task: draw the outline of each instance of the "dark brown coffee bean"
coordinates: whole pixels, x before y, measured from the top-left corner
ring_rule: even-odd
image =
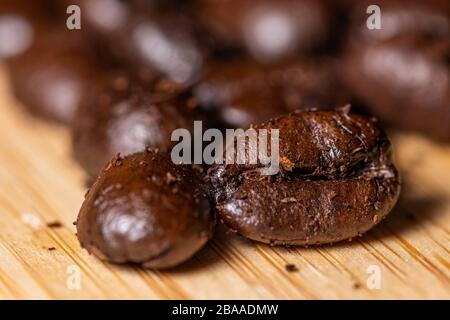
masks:
[[[100,170],[114,154],[121,153],[125,155],[144,150],[148,146],[167,152],[176,142],[170,141],[173,130],[180,128],[193,129],[194,120],[203,120],[201,113],[197,114],[195,102],[189,92],[179,92],[179,87],[169,80],[161,80],[156,83],[146,84],[128,77],[118,77],[110,80],[88,101],[80,107],[73,125],[73,142],[74,156],[88,173],[92,176],[96,176]]]
[[[280,61],[285,58],[311,49],[324,43],[329,33],[329,16],[327,10],[321,1],[269,0],[223,0],[221,1],[203,1],[199,4],[198,17],[200,23],[204,25],[205,29],[212,34],[216,41],[218,47],[245,48],[253,57],[262,62],[269,62]]]
[[[184,16],[155,17],[141,16],[136,16],[133,21],[121,34],[123,42],[116,41],[116,33],[112,35],[111,44],[115,49],[118,56],[129,62],[132,68],[139,68],[146,67],[164,75],[177,83],[186,85],[195,82],[199,78],[203,65],[204,54],[198,45],[192,33],[191,21],[186,20]]]
[[[357,115],[348,114],[348,110],[345,108],[338,111],[299,111],[279,117],[254,127],[256,129],[279,129],[279,138],[280,172],[272,176],[262,176],[259,170],[262,165],[252,164],[243,164],[216,165],[209,172],[217,211],[223,221],[232,229],[250,239],[273,244],[304,245],[330,243],[354,237],[365,232],[381,221],[390,211],[396,202],[400,191],[399,175],[392,162],[390,142],[374,121]]]
[[[371,112],[387,123],[408,130],[414,130],[444,141],[450,141],[450,67],[446,59],[450,52],[450,42],[445,48],[445,44],[420,44],[408,39],[401,40],[397,39],[364,46],[348,54],[345,63],[345,81],[356,96],[365,101]]]
[[[104,169],[86,196],[78,217],[77,224],[78,237],[82,246],[100,258],[117,263],[137,263],[149,268],[166,268],[175,266],[188,259],[201,249],[212,235],[215,221],[202,180],[197,171],[186,165],[174,165],[168,154],[148,150],[148,151],[128,156],[124,158],[116,157]]]
[[[324,59],[319,61],[313,60],[301,60],[270,65],[264,65],[243,57],[229,61],[213,62],[208,65],[208,71],[195,89],[195,94],[201,106],[213,112],[223,126],[229,128],[246,128],[253,124],[262,122],[284,113],[308,106],[317,107],[327,105],[332,107],[334,103],[339,102],[339,105],[346,102],[345,94],[340,90],[335,71],[335,61]]]
[[[35,115],[66,124],[71,122],[78,107],[82,101],[86,99],[90,88],[102,75],[95,65],[94,59],[89,57],[89,53],[80,48],[63,48],[54,43],[52,47],[35,46],[9,63],[9,71],[13,90],[18,100],[22,102],[25,107]]]
[[[49,17],[44,8],[42,0],[34,1],[17,0],[13,1],[9,0],[7,1],[1,1],[0,6],[0,60],[8,60],[22,54],[32,46],[36,38],[41,31],[46,28],[46,21]]]
[[[91,42],[90,34],[81,30],[70,30],[66,27],[67,9],[61,2],[42,0],[32,3],[19,0],[19,4],[25,2],[24,7],[32,11],[34,16],[40,13],[38,22],[30,23],[33,27],[32,32],[33,37],[28,46],[7,59],[7,64],[13,91],[20,102],[35,115],[66,124],[70,123],[79,105],[86,97],[90,88],[103,76],[103,69],[111,68],[111,61],[106,57],[99,58],[99,54],[96,42]],[[4,35],[17,40],[21,37],[20,33],[6,30],[2,31],[1,20],[2,15],[0,6],[0,39]],[[9,43],[6,38],[2,43]],[[16,1],[6,1],[11,4]]]
[[[108,55],[112,55],[118,60],[122,62],[135,71],[145,69],[148,73],[152,72],[159,75],[163,75],[180,84],[190,84],[199,78],[202,69],[204,54],[198,44],[194,34],[194,24],[182,11],[169,12],[160,8],[163,2],[155,1],[154,5],[149,1],[136,1],[132,4],[125,1],[114,0],[110,1],[80,0],[79,4],[89,29],[97,35],[102,43],[106,46]]]
[[[368,30],[364,19],[355,19],[343,64],[343,73],[344,81],[352,93],[366,104],[369,110],[383,121],[401,129],[414,130],[444,141],[450,141],[450,69],[449,61],[450,51],[450,18],[449,1],[431,1],[427,2],[409,1],[382,1],[379,5],[381,9],[383,29]]]

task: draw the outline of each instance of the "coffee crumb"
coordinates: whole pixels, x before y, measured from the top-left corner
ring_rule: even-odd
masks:
[[[227,235],[236,235],[238,233],[237,230],[230,228],[228,228],[225,233]]]
[[[192,164],[192,168],[196,171],[200,173],[203,173],[204,171],[203,167],[197,164]]]
[[[298,271],[298,269],[295,264],[293,264],[289,263],[285,265],[285,269],[289,272],[294,272]]]
[[[352,287],[354,290],[357,290],[361,288],[361,284],[359,283],[354,283]]]
[[[187,103],[187,107],[190,109],[196,109],[194,108],[198,107],[199,103],[196,98],[192,98],[188,99]]]
[[[61,228],[63,226],[61,222],[57,221],[51,221],[53,222],[49,222],[45,225],[47,225],[47,227],[52,228]]]
[[[291,160],[286,157],[281,157],[280,159],[280,163],[284,170],[287,171],[292,171],[295,165],[294,164]]]
[[[293,197],[285,197],[287,198],[283,198],[281,201],[281,203],[290,203],[297,202],[297,199]]]
[[[169,172],[167,172],[166,175],[165,179],[167,184],[169,184],[173,183],[177,181],[177,178],[174,176]]]
[[[54,247],[50,247],[49,246],[48,251],[53,251],[57,249]]]
[[[337,197],[337,192],[335,191],[331,191],[328,195],[329,199],[332,200]]]
[[[352,104],[347,104],[345,105],[336,109],[339,111],[340,111],[346,115],[348,115],[350,112],[352,106],[350,105]]]
[[[377,214],[376,213],[373,217],[373,222],[376,223],[378,222],[379,218]]]

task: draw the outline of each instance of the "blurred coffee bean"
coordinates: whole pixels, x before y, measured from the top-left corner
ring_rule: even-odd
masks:
[[[216,40],[216,46],[222,47],[245,48],[255,58],[261,62],[272,62],[304,52],[324,44],[329,34],[331,16],[323,2],[306,0],[297,1],[293,0],[223,0],[215,1],[203,0],[198,3],[198,19],[204,27]]]
[[[194,120],[204,120],[203,116],[189,91],[181,90],[179,86],[171,81],[164,79],[146,84],[128,77],[112,77],[87,101],[81,106],[76,115],[73,125],[73,142],[74,156],[90,176],[96,176],[111,157],[120,152],[122,156],[144,150],[147,146],[157,148],[162,151],[169,151],[176,142],[170,141],[173,130],[180,128],[193,129]]]
[[[369,111],[385,122],[403,129],[417,131],[443,141],[450,141],[450,14],[448,10],[449,3],[444,1],[419,2],[415,1],[383,1],[379,3],[382,15],[382,29],[368,30],[364,20],[356,18],[362,15],[360,6],[355,7],[354,20],[343,61],[343,78],[351,92],[366,104]]]
[[[13,91],[20,102],[30,111],[34,114],[55,121],[67,124],[71,122],[78,107],[88,94],[89,88],[100,78],[104,76],[96,56],[81,34],[71,32],[63,29],[50,32],[47,30],[40,35],[29,49],[9,61],[8,68]]]
[[[147,69],[147,71],[161,74],[180,84],[189,84],[197,79],[202,68],[203,62],[203,53],[196,40],[193,23],[183,12],[162,11],[157,4],[153,7],[150,2],[142,10],[142,3],[130,3],[118,0],[79,0],[78,3],[86,19],[85,23],[90,32],[99,36],[99,41],[104,42],[111,54],[121,61],[125,62],[133,69]]]
[[[41,30],[46,28],[47,19],[49,19],[49,15],[45,8],[46,1],[42,0],[38,1],[12,0],[2,0],[0,3],[0,61],[11,59],[23,53],[33,45],[35,38]]]
[[[208,65],[206,74],[195,88],[195,94],[201,106],[213,112],[223,126],[229,128],[241,127],[246,128],[252,124],[259,123],[273,117],[296,109],[326,106],[328,109],[346,103],[347,99],[337,80],[336,69],[336,62],[331,59],[299,59],[282,63],[268,65],[262,64],[250,59],[241,57],[236,59],[212,62]]]

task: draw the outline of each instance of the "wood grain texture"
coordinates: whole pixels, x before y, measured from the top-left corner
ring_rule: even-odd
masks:
[[[69,130],[31,118],[24,112],[10,94],[4,70],[0,68],[0,299],[28,298],[41,299],[108,299],[113,298],[136,299],[197,298],[203,299],[242,298],[293,298],[297,299],[336,298],[402,299],[407,298],[450,298],[450,146],[438,145],[418,136],[393,134],[397,161],[403,175],[403,190],[400,203],[392,214],[376,228],[361,238],[331,246],[300,248],[272,247],[227,234],[225,228],[220,227],[214,239],[188,263],[169,271],[152,271],[103,263],[79,247],[73,224],[85,193],[83,172],[71,158]],[[371,291],[366,285],[369,275],[366,268],[377,265],[381,271],[381,289]],[[72,266],[78,266],[81,275],[80,290],[67,286]],[[50,229],[46,223],[59,220],[64,226]],[[294,263],[299,271],[289,272],[284,269],[287,263]]]

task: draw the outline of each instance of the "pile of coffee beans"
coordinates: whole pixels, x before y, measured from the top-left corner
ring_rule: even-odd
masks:
[[[129,0],[5,0],[0,3],[0,59],[6,65],[16,97],[33,115],[68,126],[72,132],[73,156],[86,171],[89,188],[77,220],[77,232],[81,245],[97,257],[116,263],[136,263],[149,268],[173,267],[192,257],[213,235],[216,222],[249,239],[275,245],[309,245],[331,243],[361,235],[386,217],[397,201],[400,190],[400,178],[392,159],[392,146],[382,126],[415,131],[442,142],[450,142],[450,6],[447,0],[414,1],[406,0],[379,1],[382,28],[371,27],[370,1],[254,0]],[[173,131],[183,129],[195,136],[194,121],[202,121],[203,128],[263,130],[278,134],[279,170],[269,175],[262,173],[263,164],[246,161],[232,165],[220,160],[210,166],[203,164],[175,163],[171,157]],[[252,146],[246,144],[243,153],[251,153]]]

